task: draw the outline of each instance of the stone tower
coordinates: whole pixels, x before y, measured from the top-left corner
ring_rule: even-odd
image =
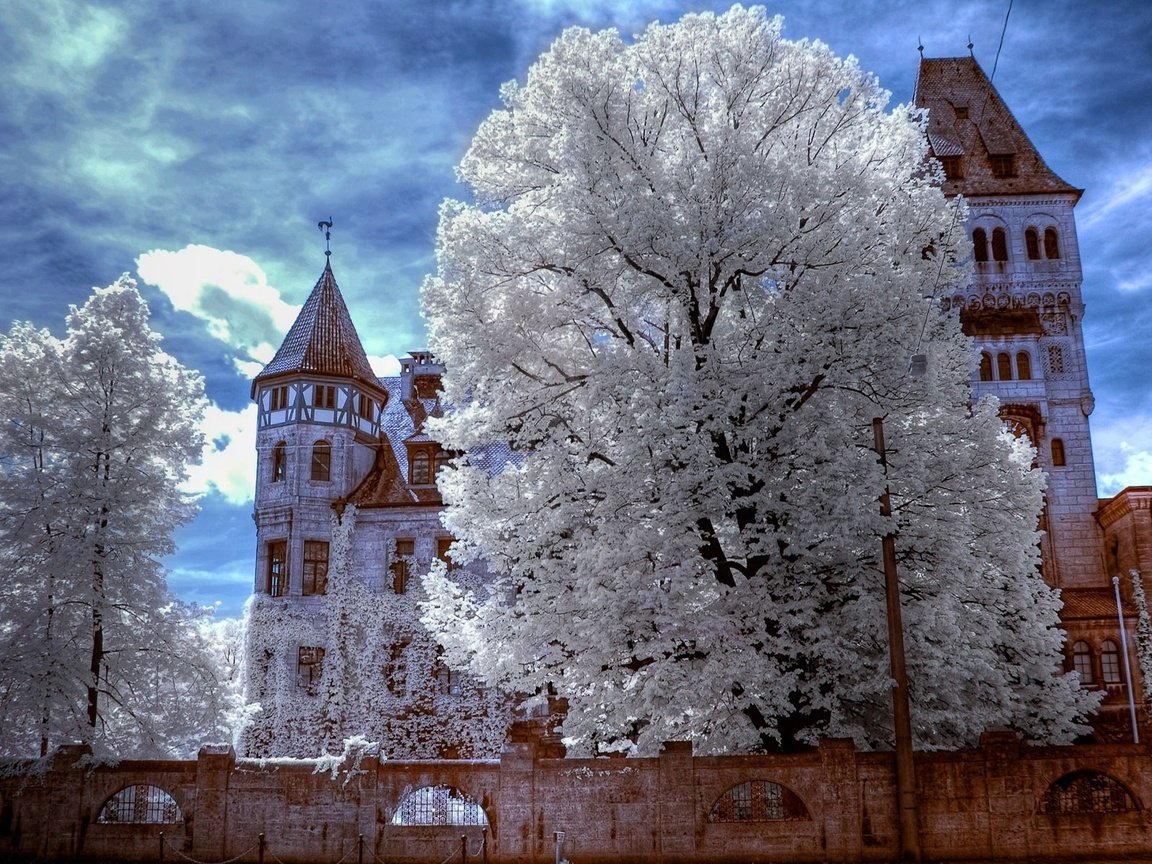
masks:
[[[968,233],[972,244],[973,278],[965,291],[945,300],[959,313],[964,331],[974,342],[973,398],[992,393],[1000,399],[1002,415],[1035,444],[1039,464],[1049,476],[1042,548],[1045,577],[1060,589],[1102,585],[1101,534],[1094,517],[1097,495],[1088,419],[1093,408],[1082,330],[1081,264],[1073,210],[1082,193],[1051,171],[973,57],[921,59],[916,90],[916,105],[930,109],[928,133],[932,152],[944,165],[946,195],[963,195],[969,206]]]

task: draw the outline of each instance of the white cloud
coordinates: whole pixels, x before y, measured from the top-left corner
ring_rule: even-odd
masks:
[[[1152,486],[1152,418],[1132,415],[1115,424],[1094,426],[1092,433],[1099,494],[1106,497],[1114,495],[1127,486]]]
[[[189,478],[184,487],[186,491],[199,495],[217,493],[232,504],[245,504],[252,501],[256,477],[256,405],[250,405],[240,411],[229,411],[211,403],[200,424],[206,440],[200,464],[191,468]]]
[[[377,356],[369,355],[367,358],[373,370],[378,377],[385,377],[398,376],[400,373],[400,364],[398,358],[392,354]]]
[[[1099,203],[1090,206],[1080,220],[1084,227],[1091,227],[1111,216],[1116,211],[1134,203],[1144,206],[1152,193],[1152,168],[1140,163],[1127,172],[1122,171],[1100,198]]]
[[[202,245],[189,245],[178,251],[155,250],[142,254],[136,261],[141,280],[160,289],[178,310],[187,312],[204,321],[209,333],[238,352],[234,362],[238,374],[251,379],[271,359],[278,344],[293,322],[299,309],[283,300],[279,291],[270,285],[262,268],[247,256]]]

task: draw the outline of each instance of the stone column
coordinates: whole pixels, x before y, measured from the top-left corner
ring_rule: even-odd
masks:
[[[204,745],[197,754],[196,799],[194,812],[186,827],[191,844],[191,855],[197,859],[211,861],[224,859],[235,853],[228,850],[227,837],[228,790],[230,777],[235,768],[236,757],[233,748],[227,745]]]

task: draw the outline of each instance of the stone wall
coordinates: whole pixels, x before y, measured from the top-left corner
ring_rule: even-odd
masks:
[[[231,751],[205,747],[196,760],[87,765],[81,748],[62,748],[46,763],[9,764],[0,781],[0,859],[17,861],[158,861],[193,860],[211,862],[230,860],[323,864],[381,862],[552,862],[556,851],[556,832],[563,832],[562,855],[573,862],[879,862],[896,860],[898,847],[892,754],[857,752],[849,741],[826,741],[813,752],[784,756],[694,756],[688,744],[670,742],[658,759],[546,759],[533,742],[513,743],[500,760],[388,762],[366,757],[360,765],[322,766],[315,762],[237,760]],[[994,733],[971,751],[916,754],[922,848],[926,861],[1152,860],[1152,752],[1145,745],[1096,745],[1060,748],[1023,747],[1012,733]],[[415,790],[447,785],[481,806],[488,826],[392,824],[398,809]],[[99,816],[109,798],[135,783],[163,788],[175,801],[183,818],[169,824],[107,824]],[[776,810],[763,808],[764,789],[777,793]],[[739,790],[759,789],[760,803],[752,806]],[[452,821],[448,812],[428,812],[441,821]]]

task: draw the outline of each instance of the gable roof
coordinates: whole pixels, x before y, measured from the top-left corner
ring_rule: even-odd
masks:
[[[254,398],[259,382],[284,375],[307,373],[350,378],[376,389],[380,386],[368,360],[328,261],[323,272],[271,362],[253,379],[252,394]]]
[[[929,109],[928,136],[934,155],[963,157],[963,178],[946,180],[944,194],[972,196],[1067,193],[1079,198],[1082,191],[1064,181],[1049,168],[975,59],[971,57],[921,59],[916,85],[915,105]],[[991,156],[1013,156],[1015,175],[1010,177],[995,176],[992,169]]]

